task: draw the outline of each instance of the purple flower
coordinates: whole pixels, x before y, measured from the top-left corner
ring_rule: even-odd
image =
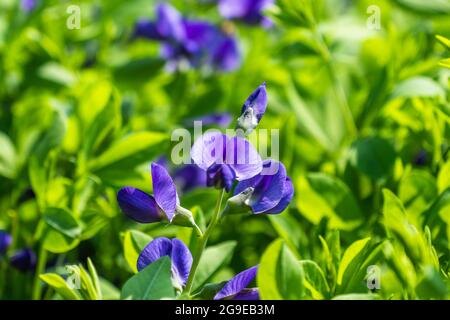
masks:
[[[195,121],[202,122],[200,123],[204,126],[209,126],[216,125],[222,128],[227,128],[230,124],[232,120],[232,116],[228,112],[225,112],[221,113],[213,113],[189,119],[185,121],[185,125],[188,127],[193,127]]]
[[[222,16],[227,19],[234,19],[239,20],[251,25],[261,25],[264,27],[268,27],[272,26],[272,21],[263,15],[263,11],[269,7],[274,4],[274,0],[218,0],[219,11]]]
[[[253,281],[256,276],[258,266],[254,266],[238,274],[226,283],[224,287],[215,295],[214,300],[219,300],[223,299],[232,300],[259,300],[259,293],[257,288],[247,288],[248,285]]]
[[[10,234],[5,231],[1,230],[0,231],[0,257],[5,254],[12,242],[12,238]]]
[[[221,30],[208,22],[191,20],[184,19],[174,8],[167,4],[158,4],[157,11],[156,21],[140,20],[135,27],[134,35],[162,42],[161,55],[168,63],[168,69],[176,69],[185,62],[194,67],[199,67],[207,65],[213,68],[227,72],[236,69],[240,64],[240,56],[236,41],[232,36],[226,34]]]
[[[228,192],[231,188],[231,185],[234,180],[242,181],[253,177],[262,171],[262,160],[255,148],[245,139],[241,137],[229,137],[216,131],[211,131],[198,138],[195,142],[191,150],[191,157],[196,165],[207,172],[207,185],[211,186],[213,185],[219,188],[225,188]]]
[[[251,209],[252,213],[257,214],[265,213],[266,214],[277,214],[285,210],[293,198],[294,192],[292,181],[287,175],[285,167],[282,163],[272,160],[266,160],[263,164],[263,169],[261,173],[247,180],[242,181],[238,183],[234,192],[235,196],[229,200],[231,202],[236,201],[240,202]]]
[[[268,101],[267,98],[266,83],[264,82],[249,96],[242,107],[241,114],[237,122],[237,129],[242,129],[247,134],[251,133],[251,131],[258,125],[266,110]]]
[[[191,268],[193,258],[187,246],[181,241],[175,238],[171,240],[170,239],[161,237],[162,238],[156,238],[145,247],[138,257],[137,266],[138,271],[142,270],[150,264],[164,256],[170,257],[172,263],[171,267],[172,275],[172,282],[176,288],[181,290],[186,284]]]
[[[127,216],[141,223],[150,223],[160,221],[164,219],[171,222],[175,215],[176,209],[179,204],[179,200],[175,184],[164,167],[156,163],[152,163],[151,170],[154,196],[150,195],[138,189],[131,187],[125,187],[118,191],[117,199],[120,207]]]
[[[31,271],[35,269],[37,259],[36,255],[32,249],[28,248],[24,248],[16,252],[10,259],[10,264],[15,268],[19,270],[24,272],[27,271]]]
[[[201,187],[206,187],[206,174],[204,170],[202,170],[197,166],[193,164],[190,164],[179,167],[174,173],[174,182],[180,189],[183,193],[188,192],[196,188]]]
[[[36,0],[21,0],[20,4],[21,10],[27,13],[33,11],[36,6],[37,2]]]

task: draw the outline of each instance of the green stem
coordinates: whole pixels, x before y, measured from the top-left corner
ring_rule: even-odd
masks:
[[[206,230],[202,237],[200,237],[194,257],[191,269],[187,283],[184,291],[190,296],[194,279],[195,279],[195,275],[202,255],[207,243],[209,237],[220,218],[221,206],[225,191],[223,188],[217,201],[215,209],[209,225]]]
[[[41,245],[38,257],[38,262],[37,267],[35,271],[35,275],[34,279],[33,288],[32,299],[35,300],[39,300],[41,296],[41,288],[42,290],[40,276],[44,271],[46,265],[47,257],[47,252],[44,247],[45,246]]]

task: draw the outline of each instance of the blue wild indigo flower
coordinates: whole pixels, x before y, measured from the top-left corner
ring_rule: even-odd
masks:
[[[259,292],[257,288],[246,288],[254,279],[256,277],[258,266],[254,266],[238,274],[226,283],[224,287],[215,295],[214,300],[220,300],[224,299],[227,300],[259,300]]]
[[[156,163],[151,163],[151,171],[154,196],[150,195],[138,189],[131,187],[125,187],[119,190],[117,197],[118,203],[122,211],[129,217],[140,223],[147,223],[158,222],[164,220],[171,222],[175,215],[176,209],[179,204],[179,200],[175,184],[164,167]]]
[[[8,249],[12,242],[12,236],[8,233],[6,231],[0,230],[0,258],[4,255],[5,255]]]
[[[196,165],[207,172],[207,186],[214,186],[217,188],[223,188],[228,192],[230,191],[234,180],[242,181],[251,178],[261,172],[262,168],[262,160],[255,148],[251,145],[249,141],[241,137],[230,137],[219,132],[215,131],[210,131],[201,136],[195,141],[191,151],[191,157]]]
[[[268,102],[266,88],[266,84],[264,81],[247,99],[242,107],[241,114],[237,121],[236,129],[243,130],[246,135],[250,134],[254,130],[261,120],[266,110]]]
[[[34,271],[36,266],[37,258],[35,252],[30,248],[25,248],[16,252],[10,259],[10,264],[15,268],[23,272],[30,271]]]
[[[272,160],[266,160],[263,164],[264,169],[261,173],[249,179],[239,182],[236,187],[234,192],[234,196],[228,200],[227,207],[224,212],[244,213],[249,212],[256,214],[278,214],[285,210],[293,198],[294,192],[292,181],[287,175],[284,165],[280,162]]]
[[[150,264],[161,258],[161,257],[168,256],[171,260],[172,282],[175,288],[181,290],[185,286],[188,279],[192,264],[193,258],[187,246],[179,239],[175,238],[171,240],[167,238],[161,237],[153,240],[145,247],[138,257],[137,266],[138,271],[142,270]]]
[[[174,177],[174,181],[178,188],[184,193],[191,191],[197,188],[206,187],[207,185],[207,180],[205,171],[200,169],[199,167],[193,164],[188,164],[180,167],[181,168],[176,169],[173,175]]]
[[[187,63],[189,65],[196,68],[206,66],[226,72],[234,70],[239,67],[241,59],[236,39],[231,35],[226,33],[217,27],[206,21],[198,21],[185,19],[176,9],[166,3],[157,4],[156,15],[156,21],[150,21],[143,19],[137,22],[133,36],[146,38],[162,42],[161,55],[167,62],[167,66],[169,70],[175,70]]]
[[[263,11],[274,4],[275,0],[218,0],[218,6],[221,16],[227,19],[233,20],[237,20],[241,21],[250,25],[260,25],[266,28],[272,27],[273,22],[268,18],[263,15]]]

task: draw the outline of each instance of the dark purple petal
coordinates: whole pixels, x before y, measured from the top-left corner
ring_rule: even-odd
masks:
[[[246,112],[247,112],[249,108],[253,108],[254,114],[257,118],[258,122],[260,121],[266,110],[268,101],[267,98],[266,84],[264,81],[247,99],[242,107],[241,116]]]
[[[170,222],[174,216],[176,207],[179,202],[175,184],[165,168],[157,163],[151,163],[151,169],[153,188],[154,196],[157,204],[164,212],[167,216]]]
[[[234,137],[228,141],[226,148],[226,158],[225,163],[230,165],[234,170],[236,174],[236,179],[240,181],[248,179],[260,173],[262,169],[262,160],[256,149],[253,147],[249,141],[241,137]]]
[[[208,44],[212,42],[216,36],[218,30],[215,26],[208,22],[204,21],[200,21],[184,20],[183,22],[186,34],[186,38],[184,41],[184,45],[187,51],[193,54],[197,54],[199,51],[208,49]]]
[[[136,23],[133,35],[136,37],[141,37],[153,40],[163,40],[164,38],[158,31],[156,27],[156,23],[148,20],[146,19],[141,19]]]
[[[36,265],[37,258],[36,255],[32,249],[28,248],[24,248],[16,252],[10,259],[10,264],[15,268],[19,270],[24,272],[27,271],[31,271],[35,269]]]
[[[212,53],[212,65],[216,68],[225,72],[229,72],[235,70],[240,66],[241,62],[241,55],[240,55],[237,42],[235,38],[228,36],[218,43],[218,44]]]
[[[232,300],[260,300],[259,291],[259,289],[257,288],[251,288],[249,289],[245,289],[240,292],[233,297]]]
[[[178,11],[170,5],[165,3],[160,3],[162,4],[158,4],[156,11],[157,11],[157,15],[156,28],[159,34],[163,38],[169,40],[183,41],[185,38],[185,30],[182,17]]]
[[[193,258],[191,253],[186,245],[181,241],[176,238],[172,240],[172,250],[171,254],[172,262],[172,271],[175,282],[184,286],[187,282],[192,265]]]
[[[5,254],[12,242],[12,236],[8,233],[6,231],[0,230],[0,257]]]
[[[143,270],[147,266],[162,257],[167,256],[171,257],[172,247],[172,243],[170,239],[160,237],[162,238],[157,238],[150,242],[143,250],[138,257],[137,266],[138,271]]]
[[[174,176],[174,181],[178,188],[184,192],[190,191],[198,187],[206,187],[206,172],[198,167],[197,165],[191,164],[189,165],[185,165],[175,171]]]
[[[248,269],[238,274],[226,283],[224,287],[218,292],[214,298],[214,300],[218,300],[223,299],[228,297],[232,297],[238,294],[247,287],[256,276],[258,265]]]
[[[287,176],[285,167],[282,163],[271,160],[266,160],[263,165],[264,167],[263,172],[267,171],[273,173],[269,175],[262,173],[250,179],[239,182],[234,192],[236,195],[251,187],[255,188],[251,196],[245,203],[252,208],[253,213],[257,214],[262,213],[278,213],[285,209],[291,200],[293,195],[293,188],[291,180]],[[278,168],[274,173],[270,168]]]
[[[182,287],[186,284],[192,264],[193,257],[186,245],[181,241],[177,239],[170,240],[170,239],[161,237],[155,239],[146,246],[139,256],[137,263],[137,268],[139,272],[150,264],[164,256],[170,257],[172,263],[171,267],[172,273],[172,280],[176,286]]]
[[[206,171],[213,163],[222,163],[225,155],[225,150],[228,141],[228,137],[217,131],[208,131],[208,132],[199,137],[194,143],[191,149],[191,157],[196,165],[202,169]]]
[[[228,165],[224,164],[212,164],[208,169],[206,173],[207,177],[207,186],[211,187],[213,186],[219,189],[224,188],[228,192],[230,191],[234,181],[236,177],[234,170]]]
[[[118,191],[117,200],[119,205],[121,209],[127,216],[136,221],[142,223],[150,223],[154,222],[161,221],[162,217],[155,200],[152,196],[138,189],[131,187],[125,187]]]
[[[283,196],[279,203],[273,208],[264,213],[272,214],[276,214],[280,213],[286,209],[286,208],[290,203],[292,199],[294,194],[294,190],[293,185],[291,179],[287,176],[284,186],[283,192]]]

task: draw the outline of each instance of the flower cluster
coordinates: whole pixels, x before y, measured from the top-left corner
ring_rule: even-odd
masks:
[[[134,35],[136,36],[158,41],[162,42],[161,55],[168,63],[168,69],[173,70],[178,68],[185,64],[195,67],[207,66],[217,70],[226,71],[232,71],[239,67],[240,63],[240,55],[236,39],[232,35],[228,34],[216,26],[206,21],[202,21],[186,19],[174,8],[168,4],[162,3],[157,6],[156,11],[156,19],[152,21],[145,19],[138,21],[135,27]]]
[[[35,270],[37,258],[35,252],[30,248],[23,248],[14,253],[9,259],[10,265],[19,270],[23,272],[27,271],[31,271]],[[13,238],[10,234],[5,231],[0,230],[0,260],[5,256],[12,243]]]
[[[293,198],[294,189],[285,167],[281,162],[271,159],[263,160],[245,136],[254,130],[261,120],[267,108],[267,99],[266,84],[263,83],[248,97],[244,104],[236,126],[239,133],[235,136],[229,136],[217,131],[211,131],[204,134],[195,141],[191,150],[191,157],[195,164],[196,177],[201,170],[206,176],[206,185],[220,189],[228,193],[234,189],[233,194],[227,201],[225,209],[219,214],[217,209],[205,233],[197,226],[190,211],[181,207],[175,183],[168,173],[166,161],[161,158],[158,163],[151,163],[151,171],[153,187],[153,196],[133,187],[125,187],[120,190],[117,197],[120,208],[129,217],[141,223],[165,221],[169,223],[196,228],[203,244],[198,246],[203,250],[211,229],[221,217],[227,214],[247,213],[260,214],[278,214],[285,210]],[[190,293],[189,285],[193,279],[199,259],[195,260],[186,245],[177,239],[158,238],[150,242],[141,253],[137,262],[137,269],[140,271],[163,256],[169,256],[172,262],[172,284],[180,292],[186,289]],[[238,274],[216,292],[214,299],[259,299],[258,288],[247,288],[257,274],[257,265]],[[183,171],[193,170],[193,167],[183,167]]]

